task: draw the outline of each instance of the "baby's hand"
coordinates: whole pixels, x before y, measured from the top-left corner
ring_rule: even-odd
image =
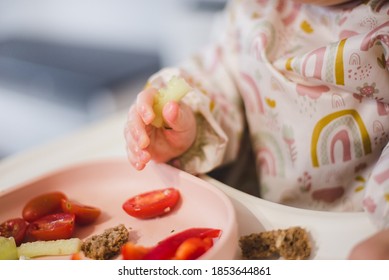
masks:
[[[148,88],[138,94],[136,101],[130,108],[127,121],[124,132],[126,141],[128,158],[131,164],[138,170],[142,170],[151,159],[157,162],[166,162],[184,153],[194,142],[196,135],[196,124],[194,115],[191,109],[183,103],[174,101],[167,102],[163,107],[162,113],[164,124],[161,128],[152,124],[156,117],[156,113],[153,109],[154,101],[154,96],[158,94],[158,90],[154,88]]]
[[[385,229],[378,232],[366,239],[362,241],[353,248],[352,249],[348,258],[356,260],[389,260],[389,229]]]

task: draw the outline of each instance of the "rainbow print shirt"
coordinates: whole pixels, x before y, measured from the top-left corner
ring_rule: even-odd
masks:
[[[196,89],[182,99],[196,111],[198,123],[198,134],[196,142],[190,150],[172,163],[194,174],[209,172],[216,167],[238,159],[241,146],[247,144],[242,141],[246,121],[255,160],[261,197],[268,200],[296,207],[330,211],[368,211],[379,227],[389,226],[389,3],[385,1],[358,1],[344,5],[329,7],[297,4],[292,1],[238,0],[230,3],[217,25],[215,42],[177,67],[163,69],[151,77],[149,83],[159,87],[173,75],[181,75]]]

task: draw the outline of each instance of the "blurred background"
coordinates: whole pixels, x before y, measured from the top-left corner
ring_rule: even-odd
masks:
[[[225,5],[225,0],[36,0],[0,0],[0,159],[58,138],[118,111],[127,109],[138,92],[143,86],[147,77],[162,67],[172,65],[186,58],[209,41],[211,27]]]

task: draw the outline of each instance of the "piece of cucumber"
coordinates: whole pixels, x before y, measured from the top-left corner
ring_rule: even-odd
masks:
[[[174,76],[168,82],[166,87],[160,89],[154,97],[153,109],[155,114],[155,117],[152,123],[152,125],[158,128],[162,127],[164,122],[162,114],[163,109],[167,102],[172,101],[179,101],[192,89],[190,85],[182,78]]]
[[[19,254],[17,255],[31,258],[43,256],[53,256],[68,255],[73,254],[79,252],[82,244],[82,241],[78,238],[70,238],[72,239],[67,239],[48,241],[39,241],[24,243],[20,245],[17,249]]]
[[[13,237],[8,238],[0,236],[0,260],[15,260],[19,258],[17,248],[15,241]]]

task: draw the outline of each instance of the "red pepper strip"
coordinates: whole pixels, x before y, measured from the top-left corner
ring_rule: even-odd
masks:
[[[173,259],[178,260],[194,260],[198,258],[211,248],[213,246],[213,242],[212,238],[204,238],[204,239],[196,237],[192,237],[194,238],[189,238],[184,241],[177,249],[175,255]]]
[[[131,242],[126,242],[121,248],[121,252],[123,260],[142,260],[144,256],[150,249],[142,246],[136,245]]]
[[[191,228],[168,237],[161,241],[146,254],[143,259],[148,260],[165,260],[174,258],[176,252],[178,248],[183,242],[189,238],[197,237],[202,239],[207,238],[215,238],[219,237],[221,233],[221,229],[205,228]]]
[[[70,257],[71,260],[81,260],[82,259],[80,253],[73,253]]]

